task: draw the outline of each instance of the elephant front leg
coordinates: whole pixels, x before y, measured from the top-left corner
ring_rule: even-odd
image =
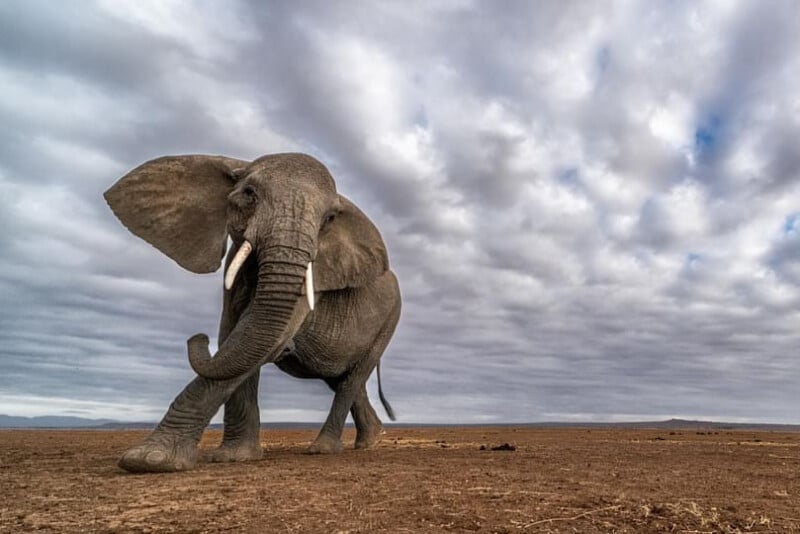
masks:
[[[260,443],[260,414],[258,402],[258,392],[260,373],[256,372],[249,377],[235,390],[224,406],[224,432],[222,444],[206,456],[209,461],[218,462],[252,461],[261,459],[263,455],[263,450]]]
[[[214,462],[248,461],[262,459],[263,450],[260,444],[260,413],[258,403],[258,392],[260,372],[256,371],[245,380],[231,395],[224,405],[224,426],[223,441],[218,448],[208,453],[205,459]],[[223,295],[223,310],[221,316],[219,330],[219,344],[224,343],[246,310],[250,300],[247,287],[240,284],[231,291],[225,291]],[[226,263],[226,271],[235,254],[236,248],[231,246]]]
[[[119,460],[118,465],[125,470],[132,472],[166,472],[188,470],[195,466],[198,455],[197,446],[205,428],[218,409],[247,377],[243,376],[224,381],[213,381],[200,377],[195,378],[176,398],[155,430],[142,443],[127,450]]]

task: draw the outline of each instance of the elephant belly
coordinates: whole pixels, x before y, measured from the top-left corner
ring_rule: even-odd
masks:
[[[324,378],[305,365],[297,358],[295,354],[289,354],[282,357],[274,363],[282,371],[296,378],[310,379],[313,378]]]
[[[292,341],[294,350],[289,352],[276,363],[282,370],[294,376],[304,378],[334,378],[344,376],[358,362],[369,357],[393,313],[399,305],[399,293],[395,277],[390,270],[363,288],[342,290],[323,293],[314,312],[310,314]]]
[[[358,360],[366,349],[345,344],[337,343],[328,336],[313,335],[307,331],[294,338],[281,355],[274,363],[280,369],[288,374],[297,378],[315,378],[319,379],[336,378],[346,374],[354,362]]]
[[[333,343],[326,343],[327,340],[306,336],[294,338],[296,350],[292,353],[287,355],[275,363],[279,368],[290,375],[300,378],[335,378],[346,374],[353,364],[362,357],[364,351],[358,351],[353,347],[340,347]]]

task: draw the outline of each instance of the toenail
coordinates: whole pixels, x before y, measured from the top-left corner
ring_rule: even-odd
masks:
[[[145,461],[150,464],[159,464],[165,461],[167,456],[163,451],[152,451],[145,456]]]

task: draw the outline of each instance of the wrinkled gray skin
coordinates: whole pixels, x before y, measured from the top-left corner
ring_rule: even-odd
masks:
[[[188,340],[189,362],[198,375],[175,399],[156,429],[144,442],[126,451],[118,464],[132,473],[190,470],[198,460],[197,443],[210,420],[224,402],[224,436],[221,446],[210,454],[210,461],[247,461],[261,458],[259,409],[257,398],[260,366],[271,361],[294,377],[323,379],[335,392],[332,408],[309,453],[334,453],[342,450],[341,435],[348,412],[352,414],[357,430],[355,448],[368,448],[377,442],[383,427],[367,396],[366,383],[391,338],[399,317],[401,304],[397,280],[389,268],[385,246],[377,229],[357,207],[336,192],[334,181],[325,166],[310,156],[299,154],[268,155],[251,162],[216,156],[178,156],[155,159],[131,171],[104,194],[108,204],[127,228],[189,270],[200,273],[218,270],[229,235],[234,243],[226,258],[226,268],[245,238],[254,248],[229,290],[225,290],[219,332],[220,350],[212,357],[208,351],[208,337],[199,333]],[[311,312],[304,291],[305,270],[312,261],[316,306]],[[381,400],[393,420],[393,415],[381,392]]]

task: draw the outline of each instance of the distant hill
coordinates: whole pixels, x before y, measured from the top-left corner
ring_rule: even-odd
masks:
[[[11,416],[0,414],[0,428],[87,428],[98,427],[113,421],[109,419],[92,419],[69,416],[45,416],[31,417]]]
[[[638,429],[681,430],[742,430],[800,432],[800,425],[784,424],[736,423],[675,419],[662,421],[624,422],[556,422],[469,424],[430,424],[408,423],[385,423],[386,428],[443,427],[511,427],[537,428]],[[112,430],[135,429],[153,429],[157,422],[127,422],[108,419],[94,419],[66,416],[19,417],[0,414],[0,428],[17,428],[22,429],[41,428],[58,429],[62,428]],[[261,424],[262,428],[291,429],[317,429],[321,423],[305,422],[270,422]],[[208,428],[217,429],[222,428],[222,424],[211,424]]]
[[[42,416],[34,417],[12,416],[0,414],[0,429],[33,429],[37,428],[52,429],[89,429],[112,430],[132,430],[141,429],[152,430],[158,422],[147,421],[131,422],[108,419],[94,419],[69,416]],[[276,423],[263,423],[262,428],[301,429],[310,428],[317,429],[321,423],[296,422],[278,422]],[[217,429],[222,429],[222,424],[210,424],[208,428]]]
[[[157,424],[156,422],[136,422],[114,421],[110,421],[93,428],[105,430],[134,430],[143,429],[150,430],[154,429]]]
[[[322,423],[310,422],[269,422],[260,424],[262,429],[279,429],[283,430],[304,429],[313,429],[318,430]],[[126,422],[112,421],[94,428],[113,430],[120,430],[153,429],[157,423],[153,422]],[[219,423],[213,423],[208,425],[208,429],[222,429],[223,425]],[[347,423],[347,426],[352,426],[352,423]],[[417,425],[408,425],[411,426],[419,426]]]
[[[528,428],[587,428],[610,429],[647,429],[670,430],[743,430],[789,432],[800,432],[800,425],[794,424],[748,423],[734,423],[694,420],[673,419],[661,421],[623,422],[550,422],[532,423],[510,426],[520,426]]]

